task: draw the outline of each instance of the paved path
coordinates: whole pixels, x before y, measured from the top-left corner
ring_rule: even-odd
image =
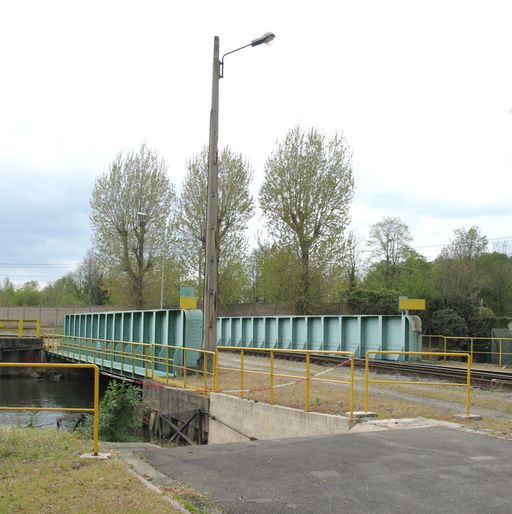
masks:
[[[149,464],[171,478],[193,486],[198,491],[206,494],[218,508],[227,513],[353,513],[404,514],[419,513],[510,514],[512,510],[512,445],[510,441],[448,428],[428,428],[345,434],[335,436],[167,449],[148,447],[132,450]]]

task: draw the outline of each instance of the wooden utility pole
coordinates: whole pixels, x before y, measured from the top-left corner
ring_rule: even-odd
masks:
[[[218,123],[219,101],[220,65],[219,54],[219,37],[215,35],[214,41],[211,108],[210,119],[208,174],[208,192],[207,203],[206,236],[203,315],[203,349],[210,351],[216,351],[217,336],[216,332],[217,304],[218,259],[216,242],[217,236],[218,212]]]

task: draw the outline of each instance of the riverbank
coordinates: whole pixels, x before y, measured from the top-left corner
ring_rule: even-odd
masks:
[[[124,513],[128,512],[149,513],[158,512],[174,514],[180,512],[171,505],[169,497],[150,490],[131,472],[123,462],[114,457],[108,460],[80,459],[80,455],[91,451],[92,444],[91,440],[84,440],[73,434],[55,430],[12,427],[0,427],[0,512],[53,513],[101,512],[116,513]]]

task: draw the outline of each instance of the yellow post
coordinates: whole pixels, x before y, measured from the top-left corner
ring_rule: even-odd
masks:
[[[466,406],[466,416],[470,416],[470,400],[471,378],[471,371],[472,359],[471,354],[468,358],[467,369],[467,385]]]
[[[354,393],[354,356],[353,352],[350,356],[350,379],[349,400],[349,408],[350,418],[352,421],[353,415]]]
[[[206,394],[207,390],[207,356],[204,352],[202,353],[203,357],[203,373],[204,391]]]
[[[41,324],[39,319],[37,320],[36,321],[36,327],[35,329],[36,333],[36,337],[40,337],[41,335]]]
[[[474,343],[474,339],[472,336],[470,339],[470,352],[471,360],[473,360]]]
[[[98,366],[94,365],[94,424],[93,435],[94,439],[93,448],[93,454],[98,456],[98,444],[99,422],[99,371]]]
[[[129,344],[131,344],[131,351],[132,369],[132,377],[136,376],[135,375],[134,371],[135,367],[135,346],[133,342]]]
[[[275,404],[274,403],[274,353],[271,349],[270,356],[270,375],[269,377],[270,381],[269,400],[271,405]]]
[[[445,362],[447,359],[446,352],[447,354],[447,341],[446,336],[443,336],[444,346],[444,352],[445,354],[444,357]]]
[[[110,368],[111,372],[113,370],[114,354],[114,348],[115,344],[116,343],[112,342],[110,344]]]
[[[184,346],[183,351],[183,388],[186,388],[187,377],[187,373],[186,354],[186,350]]]
[[[23,336],[23,320],[21,319],[19,320],[18,321],[18,337],[22,338]]]
[[[242,399],[244,396],[243,392],[244,386],[244,350],[241,350],[240,355],[240,388],[239,397]]]
[[[105,349],[105,341],[103,338],[101,341],[101,367],[104,368],[104,355],[106,350]]]
[[[155,376],[155,355],[156,351],[155,349],[156,347],[154,343],[151,345],[152,349],[152,370],[151,368],[152,373],[151,377],[154,378]]]
[[[143,346],[144,350],[144,354],[145,372],[145,378],[149,377],[148,376],[148,372],[147,374],[148,368],[148,346],[146,345]]]
[[[169,347],[167,344],[166,349],[166,382],[169,383]]]
[[[310,385],[311,381],[310,372],[310,354],[308,351],[306,354],[306,380],[305,378],[306,386],[305,411],[308,412],[310,409]]]
[[[500,338],[499,343],[499,365],[501,368],[502,364],[502,338]]]
[[[123,342],[121,342],[121,375],[124,371],[124,359],[125,347],[125,343]]]
[[[217,391],[218,389],[218,350],[217,350],[214,355],[214,367],[213,374],[214,372],[213,379],[213,383],[214,391]]]
[[[365,362],[365,380],[364,401],[364,412],[368,412],[368,405],[369,383],[369,352],[366,353]]]

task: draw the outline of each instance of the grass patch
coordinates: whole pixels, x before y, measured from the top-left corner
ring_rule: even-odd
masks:
[[[178,512],[161,496],[149,490],[134,476],[130,473],[122,462],[115,459],[103,460],[79,459],[80,454],[91,451],[91,441],[82,440],[72,434],[51,429],[37,429],[13,427],[0,427],[0,512],[17,513],[117,513],[126,512],[151,513],[155,512],[172,513]]]

